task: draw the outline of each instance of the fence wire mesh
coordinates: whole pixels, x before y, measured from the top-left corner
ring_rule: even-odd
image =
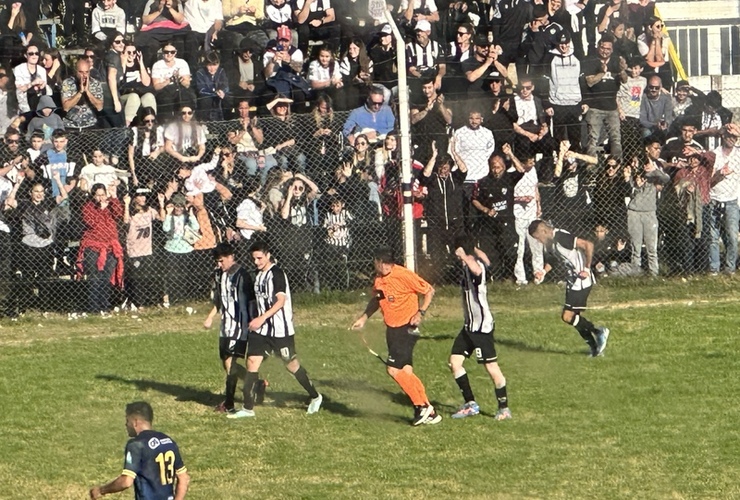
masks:
[[[4,198],[0,287],[5,314],[15,315],[28,309],[99,312],[123,304],[141,307],[209,297],[215,267],[211,252],[219,241],[233,241],[240,262],[249,265],[248,246],[256,240],[268,240],[274,255],[288,273],[293,289],[304,291],[345,290],[367,286],[373,273],[372,251],[383,244],[402,256],[400,147],[394,134],[377,139],[354,128],[352,145],[342,132],[350,112],[310,113],[206,123],[177,121],[134,128],[68,132],[65,161],[5,139],[6,163],[21,155],[24,160],[2,177]],[[493,258],[493,279],[511,279],[525,285],[543,265],[541,246],[527,235],[529,222],[540,217],[596,244],[593,267],[597,275],[682,274],[734,271],[737,254],[737,191],[710,196],[710,186],[740,174],[740,154],[728,134],[722,138],[706,104],[696,108],[697,114],[654,130],[617,116],[622,153],[616,153],[607,118],[590,116],[591,110],[530,106],[520,92],[465,101],[451,91],[447,99],[412,90],[412,130],[414,186],[415,249],[419,272],[437,285],[455,280],[454,238],[467,233]],[[97,214],[95,184],[102,184],[111,222]],[[737,94],[724,94],[725,106],[740,104]],[[172,142],[176,155],[162,152],[166,140]],[[108,236],[121,245],[102,245],[98,239]],[[601,135],[593,133],[597,118],[604,124]],[[62,201],[60,187],[69,193]],[[697,155],[703,149],[717,153]]]

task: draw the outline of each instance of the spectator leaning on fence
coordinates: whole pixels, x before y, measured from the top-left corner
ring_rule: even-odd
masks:
[[[191,261],[189,256],[194,250],[193,246],[199,233],[200,226],[192,209],[187,210],[187,200],[184,194],[178,192],[172,195],[165,207],[165,215],[162,228],[166,235],[165,250],[165,258],[163,307],[169,307],[171,298],[179,298],[180,293],[184,293],[183,286],[183,276]]]
[[[123,222],[126,227],[126,287],[127,297],[134,310],[154,299],[152,295],[152,280],[155,274],[153,247],[154,221],[162,219],[159,212],[149,205],[151,190],[141,186],[133,191],[133,196],[126,194],[123,199],[124,203]],[[164,212],[164,194],[159,194],[161,201],[161,212]]]
[[[159,155],[165,151],[164,128],[158,124],[155,109],[147,107],[141,110],[141,118],[131,129],[131,139],[128,149],[129,169],[132,176],[132,183],[135,187],[141,184],[146,185],[161,178],[165,172],[161,161],[157,162]]]

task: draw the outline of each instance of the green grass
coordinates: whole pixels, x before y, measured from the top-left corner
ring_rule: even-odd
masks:
[[[577,332],[558,321],[563,290],[552,285],[517,290],[511,285],[493,285],[490,298],[496,315],[499,358],[507,380],[514,420],[500,423],[491,418],[496,406],[491,383],[474,363],[467,366],[483,415],[459,422],[446,418],[437,426],[410,428],[411,409],[404,396],[348,326],[365,304],[360,293],[336,295],[329,304],[307,295],[296,300],[298,354],[327,401],[319,415],[305,416],[306,395],[275,358],[267,361],[262,372],[271,382],[267,400],[253,421],[230,421],[210,410],[219,401],[224,377],[217,357],[217,330],[204,331],[200,325],[208,306],[196,304],[197,314],[188,317],[183,308],[142,313],[141,318],[90,319],[71,322],[62,317],[28,316],[13,324],[3,320],[0,331],[0,403],[4,412],[0,432],[0,498],[37,499],[83,499],[89,486],[114,478],[120,471],[125,440],[123,408],[127,402],[144,398],[155,406],[155,427],[172,435],[179,444],[192,477],[190,499],[293,498],[630,498],[740,498],[739,432],[740,412],[740,341],[735,280],[721,280],[612,282],[595,289],[588,318],[613,330],[605,358],[588,359]],[[445,364],[451,343],[460,326],[459,299],[455,288],[440,290],[426,319],[415,355],[415,367],[435,405],[447,417],[462,401]],[[367,325],[367,339],[377,350],[384,351],[382,324],[377,317]]]

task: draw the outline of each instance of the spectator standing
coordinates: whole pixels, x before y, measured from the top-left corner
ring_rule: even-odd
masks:
[[[454,41],[449,42],[446,61],[447,69],[444,92],[448,95],[451,101],[463,100],[467,95],[462,90],[468,83],[465,73],[462,66],[465,61],[475,56],[476,49],[473,43],[473,37],[475,30],[472,24],[467,23],[463,23],[457,26]]]
[[[259,148],[262,144],[264,140],[264,133],[261,126],[256,117],[250,116],[250,101],[242,99],[238,102],[237,107],[238,117],[233,123],[234,138],[230,140],[235,147],[235,155],[246,165],[246,174],[252,176],[258,174],[258,159],[261,154]]]
[[[123,127],[125,123],[120,91],[125,77],[123,69],[123,63],[125,44],[124,35],[119,32],[113,32],[107,40],[108,50],[105,58],[106,80],[107,85],[103,86],[105,96],[103,110],[101,118],[106,127],[117,128]]]
[[[206,54],[205,61],[205,67],[201,67],[196,74],[196,87],[198,95],[198,118],[202,121],[224,121],[224,109],[230,109],[228,96],[230,91],[228,79],[225,71],[220,64],[220,59],[218,55],[215,51],[211,51]]]
[[[190,105],[183,105],[180,109],[181,118],[171,123],[166,127],[164,132],[165,146],[165,151],[178,162],[190,164],[191,166],[200,162],[206,150],[206,128],[193,118],[194,112]]]
[[[609,32],[614,38],[614,53],[628,62],[638,57],[643,58],[641,57],[637,43],[629,38],[626,33],[627,29],[626,20],[619,18],[613,18],[609,24]]]
[[[343,83],[343,87],[342,94],[344,99],[344,103],[342,109],[353,109],[359,105],[361,105],[368,88],[372,83],[373,73],[373,63],[366,51],[365,46],[361,39],[353,37],[350,41],[344,54],[340,61],[339,68]]]
[[[129,126],[142,108],[151,108],[156,114],[157,108],[156,98],[153,93],[152,80],[151,75],[144,63],[142,55],[132,43],[126,43],[122,60],[122,76],[119,89],[120,99],[123,110],[126,126]]]
[[[47,87],[47,76],[46,71],[43,66],[39,64],[40,50],[37,45],[31,44],[26,47],[25,54],[26,61],[14,67],[13,71],[19,112],[26,113],[36,109],[41,96],[51,94]]]
[[[452,124],[453,112],[445,102],[445,96],[438,93],[434,86],[434,80],[428,77],[422,81],[422,93],[427,101],[412,107],[410,116],[412,139],[414,144],[417,148],[416,159],[423,164],[427,163],[431,155],[432,147],[432,142],[436,142],[437,148],[445,153],[448,149],[448,143],[447,128]]]
[[[732,275],[736,269],[738,250],[738,225],[740,218],[740,213],[738,209],[738,193],[740,189],[740,148],[736,147],[740,134],[740,126],[733,124],[729,124],[722,127],[721,136],[721,145],[707,154],[707,160],[713,164],[714,173],[711,186],[709,207],[710,213],[709,219],[710,225],[710,272],[716,275],[721,270],[719,241],[722,236],[725,249],[725,263],[722,271]]]
[[[645,74],[646,77],[656,74],[661,78],[662,87],[666,89],[672,88],[672,75],[669,56],[669,41],[667,37],[663,32],[665,26],[662,20],[656,17],[648,17],[645,22],[643,33],[637,37],[637,42],[640,53],[645,59],[647,67]]]
[[[498,0],[491,3],[488,20],[493,38],[502,48],[502,53],[500,57],[500,62],[507,67],[518,58],[521,44],[523,27],[532,20],[532,3],[515,0]]]
[[[593,200],[595,219],[595,224],[609,229],[612,235],[620,239],[626,239],[627,231],[627,210],[625,201],[630,197],[631,189],[631,169],[627,167],[622,168],[620,159],[610,154],[604,161],[603,171],[598,175],[593,192]]]
[[[290,97],[299,105],[304,103],[306,99],[306,93],[310,91],[310,87],[300,75],[303,70],[304,56],[305,52],[291,44],[291,30],[286,26],[280,26],[277,30],[277,39],[269,42],[263,55],[263,72],[267,86],[277,93]]]
[[[85,226],[81,241],[77,260],[78,278],[85,274],[89,283],[88,302],[88,312],[100,313],[104,317],[110,317],[110,283],[120,288],[123,284],[124,265],[123,260],[123,249],[118,239],[117,221],[123,217],[123,208],[116,196],[116,185],[94,184],[91,190],[91,198],[82,205],[82,220]]]
[[[461,70],[465,76],[467,89],[467,99],[471,101],[483,96],[487,91],[485,84],[487,79],[495,72],[504,78],[508,75],[506,67],[497,59],[503,49],[499,46],[489,43],[487,37],[482,35],[475,36],[473,56],[468,58],[462,62]]]
[[[551,59],[548,74],[550,82],[548,103],[553,111],[552,117],[553,123],[553,136],[558,141],[567,140],[579,150],[581,146],[581,131],[582,117],[588,109],[587,105],[583,104],[580,79],[581,75],[581,63],[574,53],[569,32],[565,30],[559,34],[556,48],[551,51],[548,58]],[[547,103],[543,107],[548,108]]]
[[[710,214],[708,207],[711,201],[710,193],[713,174],[713,167],[699,150],[690,148],[687,160],[679,160],[681,168],[675,175],[674,182],[683,216],[678,222],[677,227],[679,234],[677,248],[681,250],[681,270],[686,274],[702,273],[706,271],[709,260],[709,220]]]
[[[102,184],[106,186],[116,183],[118,183],[118,179],[116,169],[112,166],[105,163],[106,159],[104,153],[99,149],[92,150],[92,163],[85,166],[80,170],[79,177],[87,182],[88,187],[97,184]]]
[[[657,276],[659,271],[657,248],[658,244],[658,219],[656,214],[657,206],[658,185],[665,185],[670,181],[670,177],[664,173],[657,163],[660,153],[660,142],[655,139],[647,139],[646,144],[646,152],[648,160],[643,169],[632,173],[632,190],[631,199],[628,205],[628,216],[627,220],[632,249],[632,256],[631,261],[633,269],[641,269],[641,255],[643,244],[646,250],[650,275]]]
[[[641,75],[643,66],[643,61],[641,57],[637,57],[628,61],[627,78],[620,86],[616,98],[620,122],[621,141],[623,145],[623,157],[628,164],[634,157],[641,155],[640,146],[643,141],[642,128],[640,118],[645,91],[647,84],[647,79]]]
[[[648,80],[647,90],[641,103],[640,116],[640,120],[643,130],[643,137],[648,137],[651,135],[658,135],[664,139],[673,120],[673,100],[670,94],[662,92],[660,77],[656,75],[652,75]]]
[[[132,176],[132,182],[135,187],[142,183],[145,187],[165,174],[160,163],[155,162],[164,150],[165,141],[163,127],[157,124],[157,116],[153,108],[142,109],[140,122],[131,128],[132,137],[128,149],[129,168]]]
[[[495,279],[508,279],[514,269],[516,254],[517,237],[513,210],[515,202],[515,186],[524,177],[524,170],[520,162],[513,162],[513,170],[507,171],[505,162],[503,157],[497,154],[492,154],[488,161],[490,173],[477,183],[472,203],[480,214],[479,220],[480,226],[479,236],[481,249],[491,258],[493,265],[491,276]]]
[[[718,91],[714,90],[709,92],[703,100],[692,105],[684,114],[688,117],[694,116],[699,118],[701,125],[695,136],[704,147],[708,150],[715,150],[721,143],[721,138],[723,127],[731,123],[734,114],[722,105],[722,96]]]
[[[415,35],[414,40],[406,44],[406,61],[409,78],[409,86],[411,94],[411,101],[423,99],[421,89],[421,80],[425,77],[430,77],[434,79],[434,85],[437,90],[441,90],[442,80],[446,73],[445,56],[443,47],[436,41],[431,39],[431,24],[426,20],[421,20],[415,23],[414,31]]]
[[[0,57],[11,60],[20,54],[30,46],[45,47],[44,35],[38,25],[38,16],[40,11],[39,4],[34,2],[10,0],[4,3],[4,7],[0,13],[0,48],[2,52]]]
[[[158,115],[166,119],[173,117],[176,109],[187,103],[193,103],[196,99],[190,87],[192,80],[190,68],[186,61],[176,57],[177,50],[173,44],[167,43],[162,47],[163,58],[155,63],[152,67],[153,86],[155,93]]]
[[[227,61],[224,57],[229,51],[233,51],[243,43],[245,38],[251,42],[257,50],[262,51],[270,38],[264,31],[267,21],[266,13],[271,4],[265,0],[224,0],[222,4],[222,11],[224,19],[224,29],[219,32],[218,39],[215,45],[222,50],[222,60]],[[290,20],[290,6],[282,0],[284,7],[288,7],[286,12]],[[297,45],[297,36],[295,43]]]
[[[96,127],[97,123],[97,113],[103,109],[104,94],[101,82],[91,76],[91,62],[87,59],[79,59],[76,64],[76,75],[65,80],[62,87],[62,106],[66,114],[63,120],[66,128],[79,130]]]
[[[583,65],[583,70],[587,90],[584,95],[586,105],[590,106],[585,118],[588,124],[589,137],[587,148],[587,154],[594,156],[598,146],[602,143],[604,132],[608,135],[611,154],[620,157],[622,153],[619,113],[617,108],[616,97],[620,84],[626,80],[626,63],[613,53],[613,37],[605,36],[599,41],[596,58],[586,60]]]
[[[190,265],[191,261],[190,255],[194,250],[193,246],[199,234],[200,225],[191,207],[190,211],[186,208],[187,202],[186,196],[179,192],[172,195],[165,207],[165,213],[162,228],[166,236],[165,248],[165,270],[163,304],[165,308],[170,307],[170,299],[185,294],[183,278],[186,270],[191,269]]]
[[[123,222],[126,227],[126,262],[125,269],[127,298],[133,312],[156,299],[154,294],[153,279],[156,274],[155,259],[153,251],[154,221],[162,221],[165,210],[163,194],[159,194],[160,207],[159,211],[150,206],[148,197],[151,196],[151,189],[144,187],[134,189],[133,196],[126,194],[124,198]]]
[[[513,123],[515,120],[513,111],[515,107],[506,89],[504,77],[497,72],[487,75],[484,85],[488,88],[488,94],[486,95],[483,115],[483,126],[489,129],[493,134],[496,144],[512,143],[514,139]]]
[[[91,36],[99,42],[105,42],[112,36],[117,33],[123,36],[126,34],[126,14],[122,8],[116,5],[116,0],[101,0],[92,11],[91,24]]]
[[[382,87],[384,95],[385,103],[388,104],[392,95],[397,95],[397,82],[396,49],[390,25],[384,23],[378,35],[378,43],[371,45],[369,52],[369,57],[373,61],[374,75],[374,84]]]
[[[198,66],[198,55],[202,47],[206,53],[210,52],[214,44],[218,39],[224,26],[224,18],[222,1],[218,0],[198,0],[184,2],[183,12],[185,19],[190,27],[190,32],[187,34],[185,47],[186,53],[189,58],[188,62],[192,69]]]
[[[265,127],[264,146],[267,154],[266,163],[266,168],[272,168],[277,165],[284,170],[305,171],[306,157],[300,144],[299,131],[296,126],[296,122],[290,111],[290,106],[294,101],[279,95],[266,106],[274,119]]]
[[[513,148],[515,152],[520,158],[534,156],[537,161],[537,155],[542,155],[543,160],[539,166],[543,180],[549,180],[550,165],[552,165],[553,154],[557,147],[557,143],[552,137],[548,124],[553,113],[552,107],[545,108],[542,99],[536,95],[536,88],[532,77],[522,74],[519,78],[519,91],[513,98],[512,118],[514,118],[513,128],[515,133]]]
[[[307,79],[312,89],[316,92],[321,92],[340,104],[339,109],[345,109],[346,105],[346,100],[342,90],[344,86],[344,82],[340,70],[340,65],[334,58],[332,51],[329,47],[323,46],[318,49],[317,56],[309,65],[307,75]]]

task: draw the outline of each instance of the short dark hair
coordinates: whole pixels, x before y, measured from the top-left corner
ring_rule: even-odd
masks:
[[[382,263],[389,264],[395,264],[395,261],[393,257],[393,253],[392,249],[388,246],[380,246],[375,249],[373,253],[373,259]]]
[[[223,257],[232,256],[235,254],[235,249],[230,243],[226,242],[221,242],[214,248],[213,252],[214,258],[219,258]]]
[[[40,130],[35,130],[31,135],[31,139],[38,138],[44,140],[45,138],[44,132]]]
[[[153,423],[154,415],[153,409],[149,403],[144,401],[138,401],[127,404],[125,409],[125,413],[127,417],[133,416],[137,416],[150,423]]]
[[[528,228],[528,232],[530,236],[534,236],[534,235],[542,224],[546,224],[544,220],[540,219],[535,219],[535,220],[531,222]]]
[[[102,183],[97,183],[93,184],[90,190],[90,193],[94,196],[95,192],[101,189],[105,191],[107,194],[107,189],[105,185]]]
[[[460,234],[455,237],[454,242],[454,249],[461,248],[464,250],[467,255],[472,255],[474,252],[475,246],[472,240],[468,235],[464,234]]]
[[[66,138],[67,136],[67,132],[63,129],[55,129],[52,133],[52,139],[62,138]]]
[[[251,245],[249,249],[249,254],[256,252],[261,252],[265,254],[270,253],[270,249],[268,243],[265,241],[260,241],[258,240]]]
[[[205,56],[205,63],[206,65],[211,64],[220,64],[220,58],[217,52],[215,51],[209,51]]]
[[[613,35],[609,33],[604,33],[599,40],[598,44],[600,45],[603,43],[610,43],[613,45],[615,41],[615,39]]]

